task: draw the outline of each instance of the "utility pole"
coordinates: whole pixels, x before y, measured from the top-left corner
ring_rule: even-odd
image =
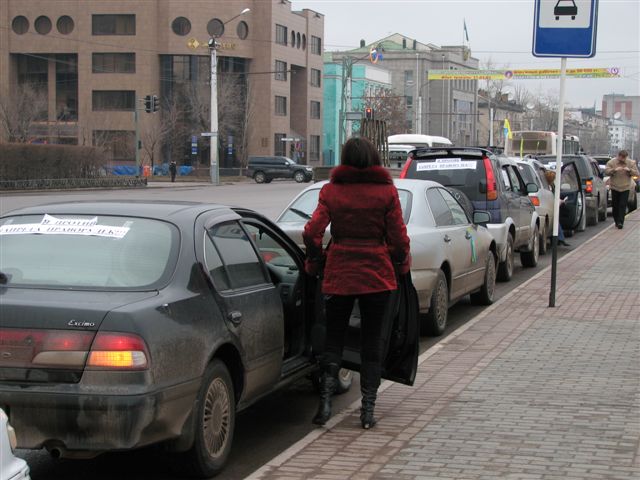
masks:
[[[416,56],[415,88],[416,93],[415,96],[415,134],[422,134],[421,122],[420,109],[421,104],[420,89],[420,76],[419,57],[419,53],[416,52],[415,56]]]
[[[210,177],[212,185],[219,185],[219,170],[218,147],[218,113],[217,90],[217,51],[219,44],[216,39],[212,38],[208,42],[210,53],[210,135]]]
[[[442,103],[441,124],[441,136],[445,136],[444,126],[445,108],[444,101],[445,103],[445,84],[446,80],[442,79]],[[442,70],[446,69],[445,68],[445,54],[442,54]]]
[[[140,100],[137,96],[137,91],[135,95],[134,110],[135,138],[135,151],[136,173],[136,177],[139,177],[141,173],[140,148],[140,137],[139,124],[138,103]]]

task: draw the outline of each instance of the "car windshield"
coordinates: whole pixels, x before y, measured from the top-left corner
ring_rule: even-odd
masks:
[[[280,223],[294,223],[305,222],[310,219],[318,204],[320,189],[315,188],[302,193],[283,214],[278,221]],[[405,223],[409,221],[410,212],[411,194],[408,190],[398,189],[399,198]]]
[[[24,215],[7,217],[0,220],[0,269],[7,277],[7,286],[110,290],[127,289],[154,288],[172,272],[175,264],[176,248],[179,242],[179,234],[176,227],[163,221],[131,217],[113,216],[61,215]]]

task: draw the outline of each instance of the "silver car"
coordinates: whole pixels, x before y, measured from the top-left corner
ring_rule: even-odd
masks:
[[[421,313],[421,328],[423,332],[438,335],[443,333],[447,325],[448,308],[456,301],[469,294],[474,302],[486,305],[493,303],[496,275],[496,242],[486,228],[477,224],[489,222],[490,216],[487,212],[475,211],[473,222],[461,205],[445,187],[433,181],[395,179],[394,182],[397,188],[411,243],[412,267],[412,279],[418,293]],[[320,189],[328,182],[320,182],[308,187],[295,197],[276,220],[277,225],[303,247],[302,233],[305,225],[317,206]],[[330,235],[329,230],[325,235],[325,244],[329,241]]]
[[[528,194],[538,214],[540,221],[539,235],[540,239],[539,244],[539,250],[541,254],[547,253],[548,247],[548,241],[551,237],[553,233],[554,205],[554,193],[545,176],[545,167],[541,163],[534,159],[518,159],[516,161],[523,180],[528,184],[532,183],[538,186],[538,191],[533,193]]]
[[[30,470],[26,462],[14,455],[17,443],[15,431],[11,426],[8,418],[4,411],[0,408],[0,480],[30,480]]]

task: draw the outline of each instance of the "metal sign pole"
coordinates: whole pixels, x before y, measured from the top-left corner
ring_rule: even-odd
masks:
[[[218,147],[218,113],[217,90],[217,51],[218,45],[216,40],[212,39],[209,46],[210,50],[210,88],[211,92],[210,107],[210,127],[211,131],[210,144],[210,177],[212,185],[219,185],[219,170]]]
[[[560,88],[560,95],[558,111],[558,130],[556,152],[556,166],[554,210],[554,214],[552,244],[552,261],[551,284],[549,299],[549,307],[555,307],[556,301],[557,258],[557,248],[559,228],[560,195],[561,187],[561,182],[564,126],[564,115],[566,72],[567,58],[562,56],[561,61]]]

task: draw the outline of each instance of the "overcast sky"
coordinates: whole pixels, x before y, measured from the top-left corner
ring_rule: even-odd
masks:
[[[536,58],[531,55],[534,0],[293,0],[293,9],[310,8],[325,15],[325,50],[342,50],[359,46],[360,39],[365,39],[367,44],[393,33],[400,33],[424,43],[439,45],[459,45],[462,41],[463,17],[466,21],[472,54],[483,63],[489,59],[499,68],[560,68],[560,60]],[[567,102],[573,106],[593,106],[595,100],[600,109],[602,96],[608,93],[640,94],[640,0],[600,0],[596,57],[589,59],[569,59],[567,68],[620,67],[623,77],[616,79],[568,79],[567,84]],[[521,80],[531,92],[554,90],[559,92],[559,80]]]

